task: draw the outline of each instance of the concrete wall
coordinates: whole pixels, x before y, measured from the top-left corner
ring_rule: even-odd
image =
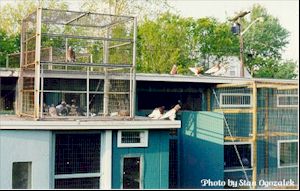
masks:
[[[32,189],[47,189],[51,188],[51,183],[53,179],[50,166],[52,162],[50,153],[52,153],[52,135],[51,131],[40,131],[36,130],[32,131],[14,130],[1,130],[0,135],[0,189],[12,189],[12,166],[13,162],[32,162]]]
[[[122,161],[123,157],[130,156],[140,156],[143,161],[142,173],[143,179],[142,183],[144,189],[167,189],[168,187],[169,158],[169,130],[149,130],[149,136],[148,147],[142,148],[117,148],[117,131],[113,131],[113,149],[112,156],[113,160],[112,181],[112,189],[121,189],[122,178],[121,174],[122,168]]]

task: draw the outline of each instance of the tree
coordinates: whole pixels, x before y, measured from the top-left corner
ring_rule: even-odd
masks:
[[[179,17],[180,16],[169,14],[171,13],[165,13],[156,19],[155,21],[147,20],[139,26],[138,33],[138,71],[144,72],[159,73],[168,73],[171,69],[174,64],[178,64],[179,71],[186,70],[188,62],[189,50],[186,49],[186,39],[188,35],[188,24],[187,20]]]
[[[279,20],[268,13],[266,9],[259,5],[255,5],[252,7],[250,20],[243,19],[242,26],[247,26],[256,19],[260,17],[263,17],[263,22],[258,22],[247,31],[244,35],[244,45],[245,61],[246,65],[254,77],[265,77],[288,78],[294,76],[295,66],[296,68],[296,63],[290,60],[288,61],[282,61],[282,51],[286,46],[289,42],[288,41],[289,32],[285,28],[281,26]],[[288,75],[289,71],[292,74]]]

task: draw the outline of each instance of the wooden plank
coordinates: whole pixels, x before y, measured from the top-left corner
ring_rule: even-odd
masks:
[[[253,96],[252,95],[253,103],[252,101],[253,109],[252,124],[253,138],[252,136],[253,148],[253,161],[252,180],[253,182],[257,182],[257,91],[256,82],[253,82],[253,92],[252,90]],[[256,187],[256,185],[253,185],[253,189],[257,188]]]
[[[216,85],[217,88],[221,88],[236,87],[247,87],[251,84],[247,83],[241,83],[235,84],[229,83],[231,84],[220,84]]]

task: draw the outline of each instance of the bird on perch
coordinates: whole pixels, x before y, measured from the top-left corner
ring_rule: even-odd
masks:
[[[67,62],[75,62],[76,60],[75,53],[72,47],[70,45],[67,51]]]
[[[153,110],[151,114],[150,114],[147,116],[153,119],[158,119],[163,115],[165,107],[163,106],[159,107],[158,107]]]
[[[178,104],[176,105],[170,110],[161,116],[159,119],[167,119],[167,118],[173,121],[174,119],[175,121],[177,110],[178,112],[181,108],[182,107]]]
[[[177,74],[177,66],[175,65],[173,65],[172,70],[171,68],[170,74],[173,75]]]
[[[203,67],[189,67],[190,72],[191,71],[196,75],[198,75],[202,73],[203,71]]]

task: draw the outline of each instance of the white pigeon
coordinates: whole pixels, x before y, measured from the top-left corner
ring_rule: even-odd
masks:
[[[203,68],[201,67],[189,67],[189,70],[193,72],[195,75],[199,75],[203,70]]]
[[[57,112],[56,109],[52,103],[51,107],[49,107],[49,115],[52,117],[56,117],[57,116]]]
[[[153,110],[151,114],[150,114],[147,116],[153,119],[160,119],[162,116],[164,112],[164,106],[160,106],[162,107],[158,107]]]
[[[168,118],[173,121],[174,119],[175,121],[177,111],[181,108],[179,104],[176,105],[176,106],[164,114],[162,115],[164,116],[160,117],[160,119],[164,119]]]
[[[173,75],[177,74],[177,66],[175,65],[173,65],[172,70],[171,68],[170,74]]]
[[[208,74],[212,74],[220,70],[220,66],[221,65],[217,64],[215,65],[204,73]]]

